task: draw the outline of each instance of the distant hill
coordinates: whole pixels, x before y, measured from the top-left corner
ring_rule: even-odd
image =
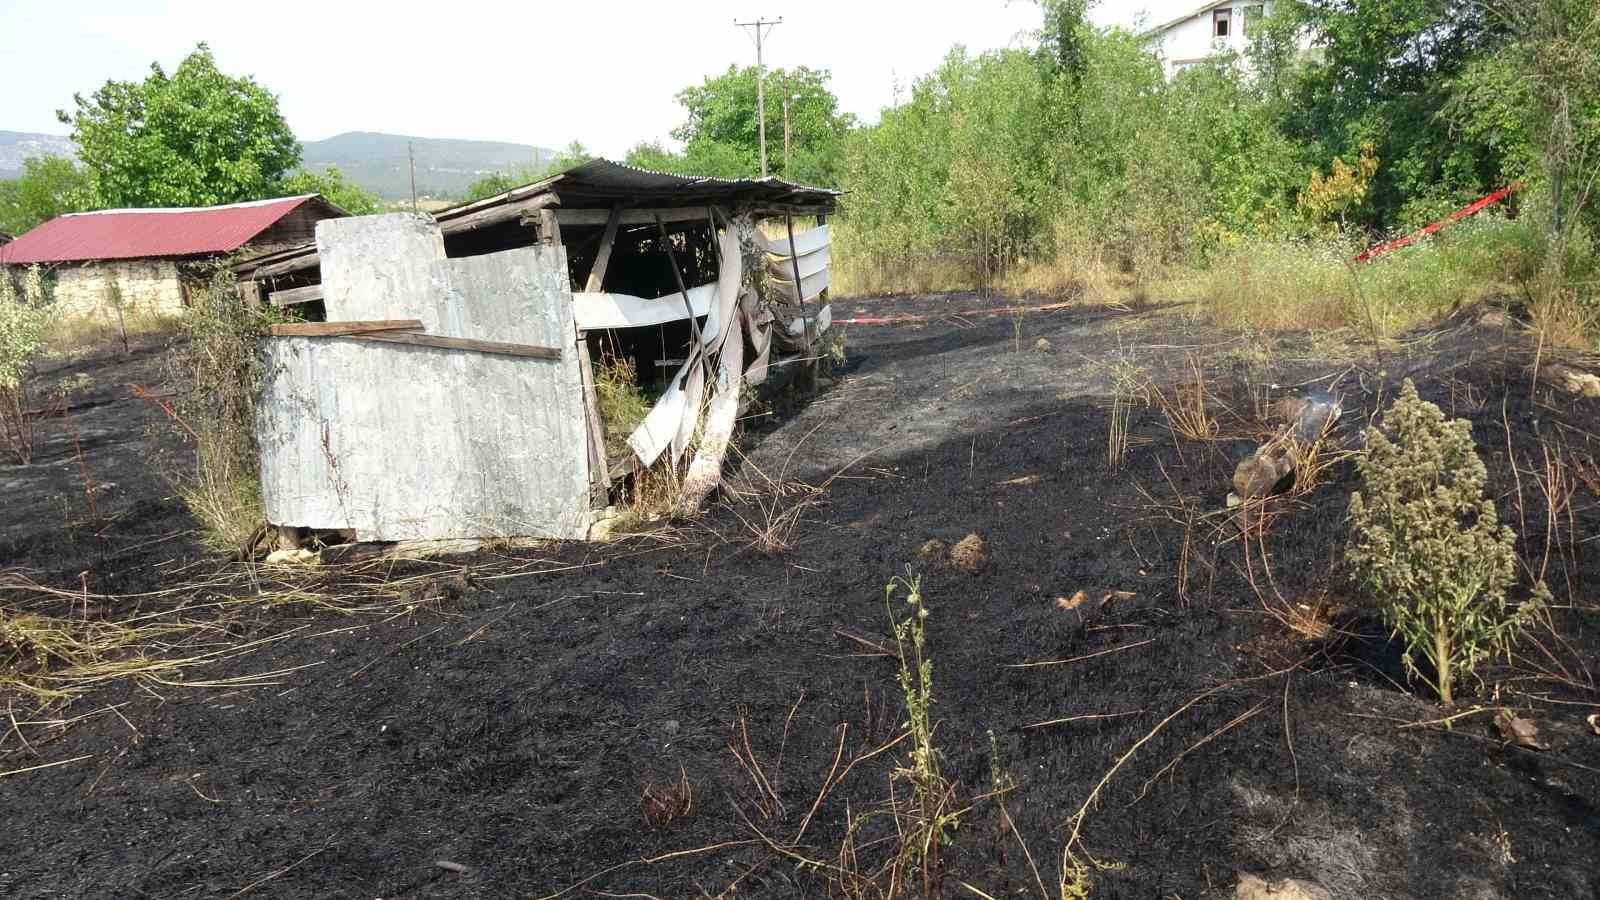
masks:
[[[75,148],[70,138],[65,136],[0,130],[0,179],[14,178],[21,173],[24,160],[31,157],[49,157],[53,156],[70,157],[75,156]]]
[[[408,163],[408,141],[414,150],[416,163],[416,187],[419,195],[460,197],[470,183],[490,173],[524,167],[539,169],[557,154],[553,150],[529,145],[496,142],[425,138],[367,132],[349,132],[321,141],[303,143],[304,167],[317,171],[335,165],[351,181],[390,200],[409,199],[411,190]]]
[[[415,149],[417,193],[422,196],[461,197],[469,184],[494,171],[507,171],[526,166],[538,170],[556,155],[555,151],[530,145],[495,142],[412,137],[368,132],[348,132],[325,140],[303,143],[303,165],[314,171],[337,165],[346,178],[388,200],[409,199],[411,190],[407,154],[409,141]],[[0,131],[0,180],[20,175],[23,159],[40,156],[75,156],[72,139],[61,135]]]

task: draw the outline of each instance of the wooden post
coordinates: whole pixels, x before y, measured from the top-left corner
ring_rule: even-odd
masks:
[[[547,208],[542,208],[538,210],[539,228],[539,239],[541,243],[552,246],[558,246],[562,244],[562,240],[559,221],[554,210]]]
[[[578,328],[574,319],[573,341],[577,352],[589,438],[590,498],[591,508],[602,509],[609,503],[611,481],[606,456],[604,428],[599,408],[592,361],[585,334]],[[539,209],[538,239],[542,243],[553,247],[562,245],[560,227],[554,209]]]
[[[684,301],[695,344],[694,351],[698,353],[708,383],[711,379],[710,363],[706,353],[702,333],[678,265],[676,255],[671,246],[671,241],[659,213],[656,216],[656,222],[675,282]]]
[[[801,275],[798,259],[798,249],[796,244],[791,215],[786,214],[785,219],[797,300],[799,304],[803,329],[804,349],[806,356],[802,361],[803,382],[801,387],[809,392],[815,389],[816,363],[814,341],[811,323],[807,316]]]
[[[830,289],[825,287],[819,294],[819,306],[826,306],[830,301]],[[828,216],[825,214],[818,214],[817,219],[818,227],[825,227],[828,223]]]
[[[244,305],[250,309],[256,309],[261,306],[262,298],[262,291],[260,283],[255,281],[244,281],[237,284],[236,289]]]
[[[604,278],[607,270],[615,239],[621,221],[622,203],[617,203],[612,209],[604,230],[599,247],[585,286],[585,292],[599,292],[603,290]]]

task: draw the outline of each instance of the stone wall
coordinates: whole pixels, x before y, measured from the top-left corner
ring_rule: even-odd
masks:
[[[114,321],[116,316],[112,296],[113,285],[120,292],[125,316],[157,314],[171,315],[181,311],[185,304],[179,269],[175,261],[161,259],[101,260],[56,269],[55,303],[65,316],[76,318],[96,318]]]

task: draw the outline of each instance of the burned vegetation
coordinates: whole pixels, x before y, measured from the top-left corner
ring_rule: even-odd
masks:
[[[1285,334],[1267,346],[1157,308],[1012,308],[960,295],[833,303],[849,352],[800,405],[746,414],[720,486],[701,514],[640,517],[602,542],[491,540],[369,555],[314,551],[315,565],[220,560],[203,551],[179,502],[143,488],[121,446],[166,418],[157,405],[104,390],[104,404],[76,412],[106,443],[45,443],[28,491],[70,491],[82,476],[131,487],[101,494],[97,519],[80,510],[8,531],[5,583],[6,720],[0,769],[14,809],[1,882],[11,896],[272,892],[284,895],[1041,896],[1584,896],[1594,891],[1597,691],[1593,535],[1600,524],[1599,402],[1570,390],[1582,358],[1552,360],[1495,318],[1469,314],[1381,349]],[[1497,608],[1518,616],[1516,631],[1471,651],[1442,704],[1435,663],[1347,559],[1352,493],[1372,507],[1371,428],[1396,438],[1392,407],[1410,382],[1484,464],[1480,499],[1515,537]],[[104,828],[138,823],[116,852],[82,855]]]

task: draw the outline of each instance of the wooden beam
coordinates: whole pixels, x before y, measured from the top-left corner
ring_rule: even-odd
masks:
[[[382,342],[446,349],[453,349],[499,355],[549,360],[560,360],[563,352],[558,348],[457,338],[398,331],[385,331],[336,336],[346,339]]]
[[[320,266],[320,257],[314,246],[308,246],[292,256],[255,266],[247,269],[249,277],[257,281],[264,279],[288,274]]]
[[[552,246],[561,246],[563,242],[561,234],[560,224],[554,210],[546,209],[540,209],[537,215],[539,239],[542,243]],[[530,220],[526,216],[522,219],[525,224]]]
[[[623,210],[620,203],[613,207],[609,215],[593,265],[587,279],[585,288],[586,292],[599,292],[603,290],[603,284]]]
[[[559,197],[551,193],[543,193],[529,198],[483,209],[470,213],[438,221],[441,232],[446,236],[513,221],[526,222],[530,215],[560,203]]]
[[[591,502],[601,508],[609,504],[609,487],[611,483],[604,432],[604,425],[598,403],[598,398],[591,356],[585,334],[575,329],[575,333],[590,448]]]
[[[294,323],[278,324],[269,326],[269,334],[276,336],[300,336],[323,337],[356,335],[374,332],[401,331],[421,331],[424,325],[420,320],[410,319],[400,320],[378,320]]]
[[[276,307],[281,307],[316,301],[323,299],[323,285],[317,284],[302,287],[270,292],[268,296],[269,302]]]
[[[705,205],[690,207],[655,209],[629,209],[622,212],[619,224],[624,225],[655,224],[657,214],[663,222],[704,222]],[[563,209],[556,211],[556,216],[561,224],[567,227],[594,227],[608,225],[611,211],[603,209]]]

